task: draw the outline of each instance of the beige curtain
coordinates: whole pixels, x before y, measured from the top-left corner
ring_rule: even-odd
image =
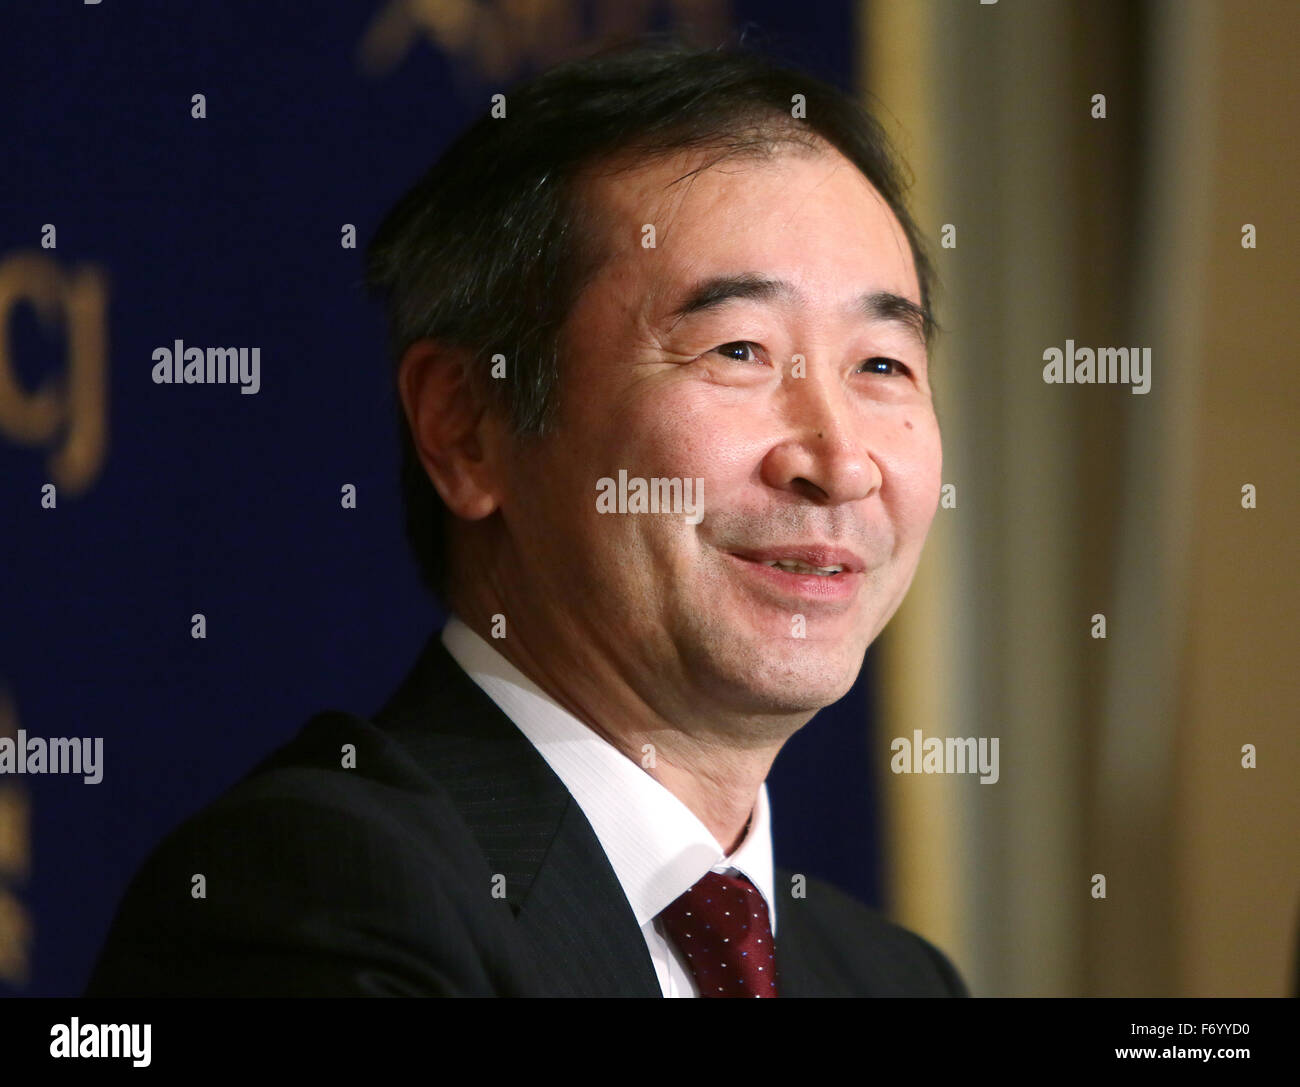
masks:
[[[1294,556],[1297,308],[1284,295],[1294,281],[1295,126],[1300,84],[1287,42],[1295,42],[1298,13],[1292,3],[999,1],[875,0],[861,7],[862,90],[891,127],[915,173],[914,208],[934,244],[944,288],[938,316],[949,332],[932,361],[945,446],[945,482],[956,486],[957,508],[941,509],[910,596],[881,640],[883,734],[875,737],[884,788],[893,914],[949,949],[979,995],[1282,995],[1292,983],[1300,883],[1300,759],[1296,713]],[[893,776],[887,768],[890,736],[1000,737],[1000,781],[985,786],[968,776]],[[1042,380],[1044,350],[1076,345],[1151,347],[1151,391],[1136,395],[1123,385],[1049,385]],[[1242,509],[1242,485],[1257,485],[1258,508]],[[1258,249],[1241,247],[1245,223],[1257,226]],[[955,227],[956,248],[938,248],[944,225]],[[1251,743],[1258,765],[1241,765]]]

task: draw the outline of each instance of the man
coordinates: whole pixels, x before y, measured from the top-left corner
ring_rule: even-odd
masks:
[[[251,776],[168,838],[132,885],[91,982],[89,993],[734,996],[965,995],[944,955],[825,884],[773,868],[765,778],[784,741],[853,685],[867,649],[906,595],[938,500],[942,448],[927,377],[930,271],[878,127],[835,90],[741,54],[645,45],[562,66],[515,92],[462,137],[388,215],[368,251],[370,285],[387,301],[403,413],[408,529],[425,576],[453,616],[375,719],[322,713]]]

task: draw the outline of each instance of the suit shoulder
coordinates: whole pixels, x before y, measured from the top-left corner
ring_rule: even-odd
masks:
[[[143,872],[206,861],[214,869],[231,868],[231,875],[278,882],[287,870],[301,880],[317,868],[324,870],[336,895],[355,876],[374,876],[381,867],[394,867],[413,854],[440,855],[445,862],[460,849],[465,858],[473,856],[470,834],[445,789],[423,771],[399,744],[361,717],[333,712],[313,716],[292,740],[257,765],[245,777],[173,829],[152,852]]]
[[[394,988],[429,989],[422,964],[439,961],[434,946],[413,955],[411,933],[438,933],[450,945],[471,946],[462,903],[472,888],[489,885],[485,863],[447,795],[390,738],[361,718],[332,713],[317,715],[290,741],[231,788],[166,835],[133,878],[115,918],[91,984],[90,996],[126,990],[145,992],[229,993],[245,985],[256,991],[275,991],[274,971],[282,969],[281,991],[299,992],[308,982],[323,991],[357,992],[352,980],[327,971],[355,956],[386,967]],[[229,973],[243,953],[257,947],[279,949],[275,964],[248,958],[246,975]]]

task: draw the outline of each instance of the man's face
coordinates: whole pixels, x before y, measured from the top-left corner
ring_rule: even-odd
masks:
[[[558,428],[515,458],[502,507],[508,550],[501,570],[534,615],[546,615],[557,642],[603,657],[654,707],[667,715],[684,705],[753,714],[810,713],[847,693],[869,646],[899,605],[911,582],[939,498],[941,449],[923,340],[907,323],[862,300],[883,291],[920,305],[918,282],[903,229],[869,182],[840,154],[829,152],[722,163],[678,184],[671,184],[703,160],[679,158],[592,182],[589,193],[606,215],[610,260],[581,295],[564,328]],[[631,480],[689,480],[703,514],[599,512],[598,497],[617,504],[620,469]],[[775,287],[697,295],[702,284],[737,277],[774,281]],[[766,565],[780,556],[844,570],[828,576]],[[654,248],[643,246],[646,224],[654,226]]]

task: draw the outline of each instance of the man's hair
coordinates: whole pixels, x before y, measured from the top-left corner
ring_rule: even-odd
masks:
[[[464,132],[387,214],[366,250],[366,284],[386,304],[390,353],[395,364],[415,341],[428,338],[465,353],[468,379],[485,404],[495,405],[514,435],[541,437],[554,417],[560,380],[561,331],[574,303],[604,262],[601,210],[583,198],[585,172],[620,158],[639,166],[685,151],[717,152],[701,169],[732,156],[763,156],[789,147],[839,151],[871,182],[898,219],[911,245],[930,340],[936,327],[929,317],[934,274],[925,245],[904,204],[900,170],[884,130],[864,108],[831,85],[741,49],[697,50],[673,40],[646,39],[553,68],[509,93],[504,117],[483,116]],[[420,464],[405,417],[399,410],[406,529],[425,584],[446,604],[450,600],[444,504]],[[493,355],[505,356],[505,380],[492,379]]]

